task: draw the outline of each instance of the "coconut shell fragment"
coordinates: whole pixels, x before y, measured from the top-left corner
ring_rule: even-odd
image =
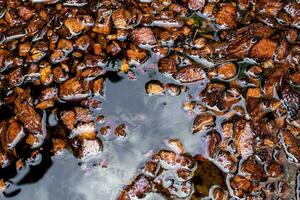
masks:
[[[183,83],[189,83],[198,81],[203,80],[206,78],[206,74],[203,69],[202,70],[200,66],[186,66],[188,67],[184,67],[177,72],[174,73],[173,76],[174,79],[179,81]]]
[[[133,31],[133,35],[134,39],[138,44],[142,44],[147,45],[145,44],[153,45],[157,43],[155,42],[157,42],[155,37],[151,29],[149,28],[139,28],[141,29],[136,29]]]
[[[79,34],[85,27],[83,23],[78,19],[74,18],[69,18],[65,20],[64,23],[64,24],[68,30],[69,30],[71,34]]]
[[[207,127],[215,125],[214,124],[214,122],[215,120],[213,115],[209,113],[204,113],[199,115],[194,119],[193,126],[193,133],[195,133],[200,132],[200,133],[208,129],[207,128]]]
[[[80,159],[85,159],[92,156],[99,154],[102,150],[102,144],[101,140],[97,138],[95,139],[76,138],[73,142],[73,144],[72,144],[75,156]]]
[[[16,99],[15,103],[15,107],[14,111],[17,115],[18,120],[20,120],[24,126],[24,128],[28,131],[32,133],[40,134],[42,131],[42,117],[37,112],[28,100],[21,98],[30,98],[30,96],[26,97],[27,95],[27,91],[22,91],[19,97],[19,98]]]
[[[257,59],[263,59],[265,60],[272,59],[274,55],[276,48],[276,43],[268,39],[263,39],[261,40],[251,48],[250,53],[250,57]]]
[[[147,82],[145,88],[146,86],[145,90],[146,88],[146,93],[149,95],[160,95],[164,93],[165,88],[164,86],[160,81],[156,80],[152,80],[152,81]]]
[[[222,26],[226,29],[228,28],[229,29],[236,28],[237,24],[237,12],[236,8],[232,5],[228,3],[223,3],[225,4],[221,4],[220,9],[216,17],[216,23]]]
[[[85,98],[89,95],[85,94],[84,95],[84,90],[82,82],[80,81],[76,78],[72,78],[60,84],[59,89],[59,97],[64,100],[76,100],[80,99]]]

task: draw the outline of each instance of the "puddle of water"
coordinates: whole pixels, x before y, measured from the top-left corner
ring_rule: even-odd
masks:
[[[119,138],[112,141],[107,141],[103,140],[104,146],[104,150],[99,158],[95,158],[87,162],[81,163],[77,160],[70,153],[66,152],[61,155],[52,158],[53,163],[42,179],[35,183],[16,186],[21,188],[21,194],[14,197],[17,200],[49,200],[54,198],[57,200],[64,199],[81,200],[114,199],[124,185],[128,184],[132,178],[136,175],[137,167],[141,165],[150,155],[165,146],[164,141],[171,138],[177,138],[181,140],[186,147],[189,147],[188,152],[195,154],[203,151],[204,143],[198,135],[192,135],[190,119],[182,109],[182,105],[183,101],[188,99],[188,95],[184,93],[177,97],[165,96],[148,96],[145,92],[145,83],[152,79],[167,79],[160,74],[152,73],[148,73],[139,77],[138,81],[131,81],[126,79],[116,82],[107,81],[106,90],[107,91],[101,114],[105,115],[107,122],[112,124],[125,123],[128,127],[128,134],[125,139]],[[156,194],[151,194],[145,199],[165,199],[157,194]],[[107,169],[98,165],[105,161]]]

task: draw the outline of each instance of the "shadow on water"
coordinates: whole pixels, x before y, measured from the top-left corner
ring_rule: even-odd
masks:
[[[38,160],[37,163],[30,166],[30,170],[28,174],[19,182],[19,185],[28,184],[37,182],[41,179],[42,179],[45,174],[52,165],[53,163],[50,156],[52,155],[47,155],[46,151],[50,151],[50,149],[46,150],[44,149],[41,153],[40,163]]]
[[[21,191],[21,185],[35,183],[42,179],[45,174],[52,164],[51,156],[49,153],[51,148],[50,144],[45,144],[42,151],[38,154],[36,158],[32,157],[32,158],[28,160],[28,163],[26,163],[27,167],[21,171],[17,171],[15,165],[10,165],[4,168],[0,168],[0,177],[4,180],[9,180],[8,182],[7,189],[3,192],[3,196],[9,198],[15,198]],[[13,111],[10,107],[6,106],[2,106],[0,109],[0,121],[6,119],[10,118],[14,115]],[[22,144],[24,145],[20,145],[16,148],[16,152],[18,152],[18,155],[22,157],[31,157],[28,154],[28,150],[26,144]],[[1,200],[1,195],[0,198]]]
[[[12,197],[16,198],[17,193],[18,194],[21,192],[20,198],[23,194],[21,191],[22,191],[22,187],[25,185],[30,185],[34,186],[34,184],[41,180],[52,165],[53,163],[51,157],[52,155],[49,154],[50,150],[50,144],[45,144],[42,151],[41,151],[36,155],[27,160],[24,167],[21,170],[17,171],[15,166],[12,165],[6,168],[1,169],[0,172],[1,178],[2,176],[4,180],[9,180],[8,183],[7,188],[3,194],[6,197]],[[17,149],[18,152],[26,152],[26,149]]]
[[[117,72],[115,71],[107,71],[104,76],[108,78],[110,82],[111,81],[112,83],[116,83],[119,82],[124,78],[120,76],[119,76]]]

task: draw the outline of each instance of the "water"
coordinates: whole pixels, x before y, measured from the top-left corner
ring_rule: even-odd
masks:
[[[113,127],[124,122],[128,127],[127,137],[123,138],[108,138],[102,137],[103,145],[103,151],[100,155],[86,161],[77,160],[72,154],[65,150],[62,154],[51,158],[43,157],[47,161],[42,161],[43,165],[37,166],[31,170],[28,169],[11,179],[12,185],[8,190],[14,192],[11,197],[0,197],[5,200],[13,199],[20,200],[51,200],[55,198],[57,200],[70,199],[78,200],[115,199],[121,190],[123,186],[129,184],[132,179],[137,175],[137,172],[144,162],[152,154],[163,148],[167,148],[165,141],[171,138],[178,138],[192,155],[200,154],[205,155],[207,147],[207,141],[198,134],[192,134],[192,124],[193,116],[189,116],[182,108],[183,102],[190,100],[189,95],[185,92],[175,97],[166,95],[158,96],[148,96],[145,91],[145,84],[150,80],[160,80],[165,83],[173,81],[154,70],[148,68],[148,72],[142,73],[138,70],[137,81],[128,80],[126,77],[120,78],[114,72],[109,73],[110,79],[106,81],[105,95],[103,99],[102,110],[94,115],[104,115],[107,124]],[[190,93],[195,99],[204,86],[200,84],[192,84],[190,87]],[[158,194],[150,194],[144,199],[155,200],[166,199]],[[291,168],[290,174],[290,181],[294,184],[296,168],[290,164]],[[22,177],[29,171],[32,173],[27,181],[21,181]],[[222,122],[224,116],[219,118]],[[289,163],[286,159],[284,163]]]
[[[138,77],[138,80],[132,81],[125,78],[119,80],[111,77],[111,81],[106,81],[106,93],[102,111],[99,112],[104,115],[107,123],[112,126],[121,123],[125,123],[128,127],[128,132],[125,138],[117,138],[113,140],[107,140],[103,137],[104,151],[97,157],[84,162],[79,161],[70,153],[65,150],[62,154],[51,158],[52,162],[49,167],[36,182],[28,184],[16,184],[14,189],[21,189],[20,194],[12,198],[19,200],[49,200],[54,198],[58,200],[68,199],[81,200],[114,199],[122,187],[130,182],[143,162],[151,154],[166,146],[165,141],[171,138],[177,138],[181,140],[186,147],[188,147],[187,151],[193,154],[198,154],[204,151],[204,141],[197,135],[191,135],[191,118],[182,110],[182,103],[189,98],[187,93],[182,93],[180,96],[174,97],[166,95],[162,96],[148,96],[145,91],[145,83],[151,79],[171,80],[152,70],[150,72]],[[157,194],[156,194],[148,195],[146,199],[165,199]]]

